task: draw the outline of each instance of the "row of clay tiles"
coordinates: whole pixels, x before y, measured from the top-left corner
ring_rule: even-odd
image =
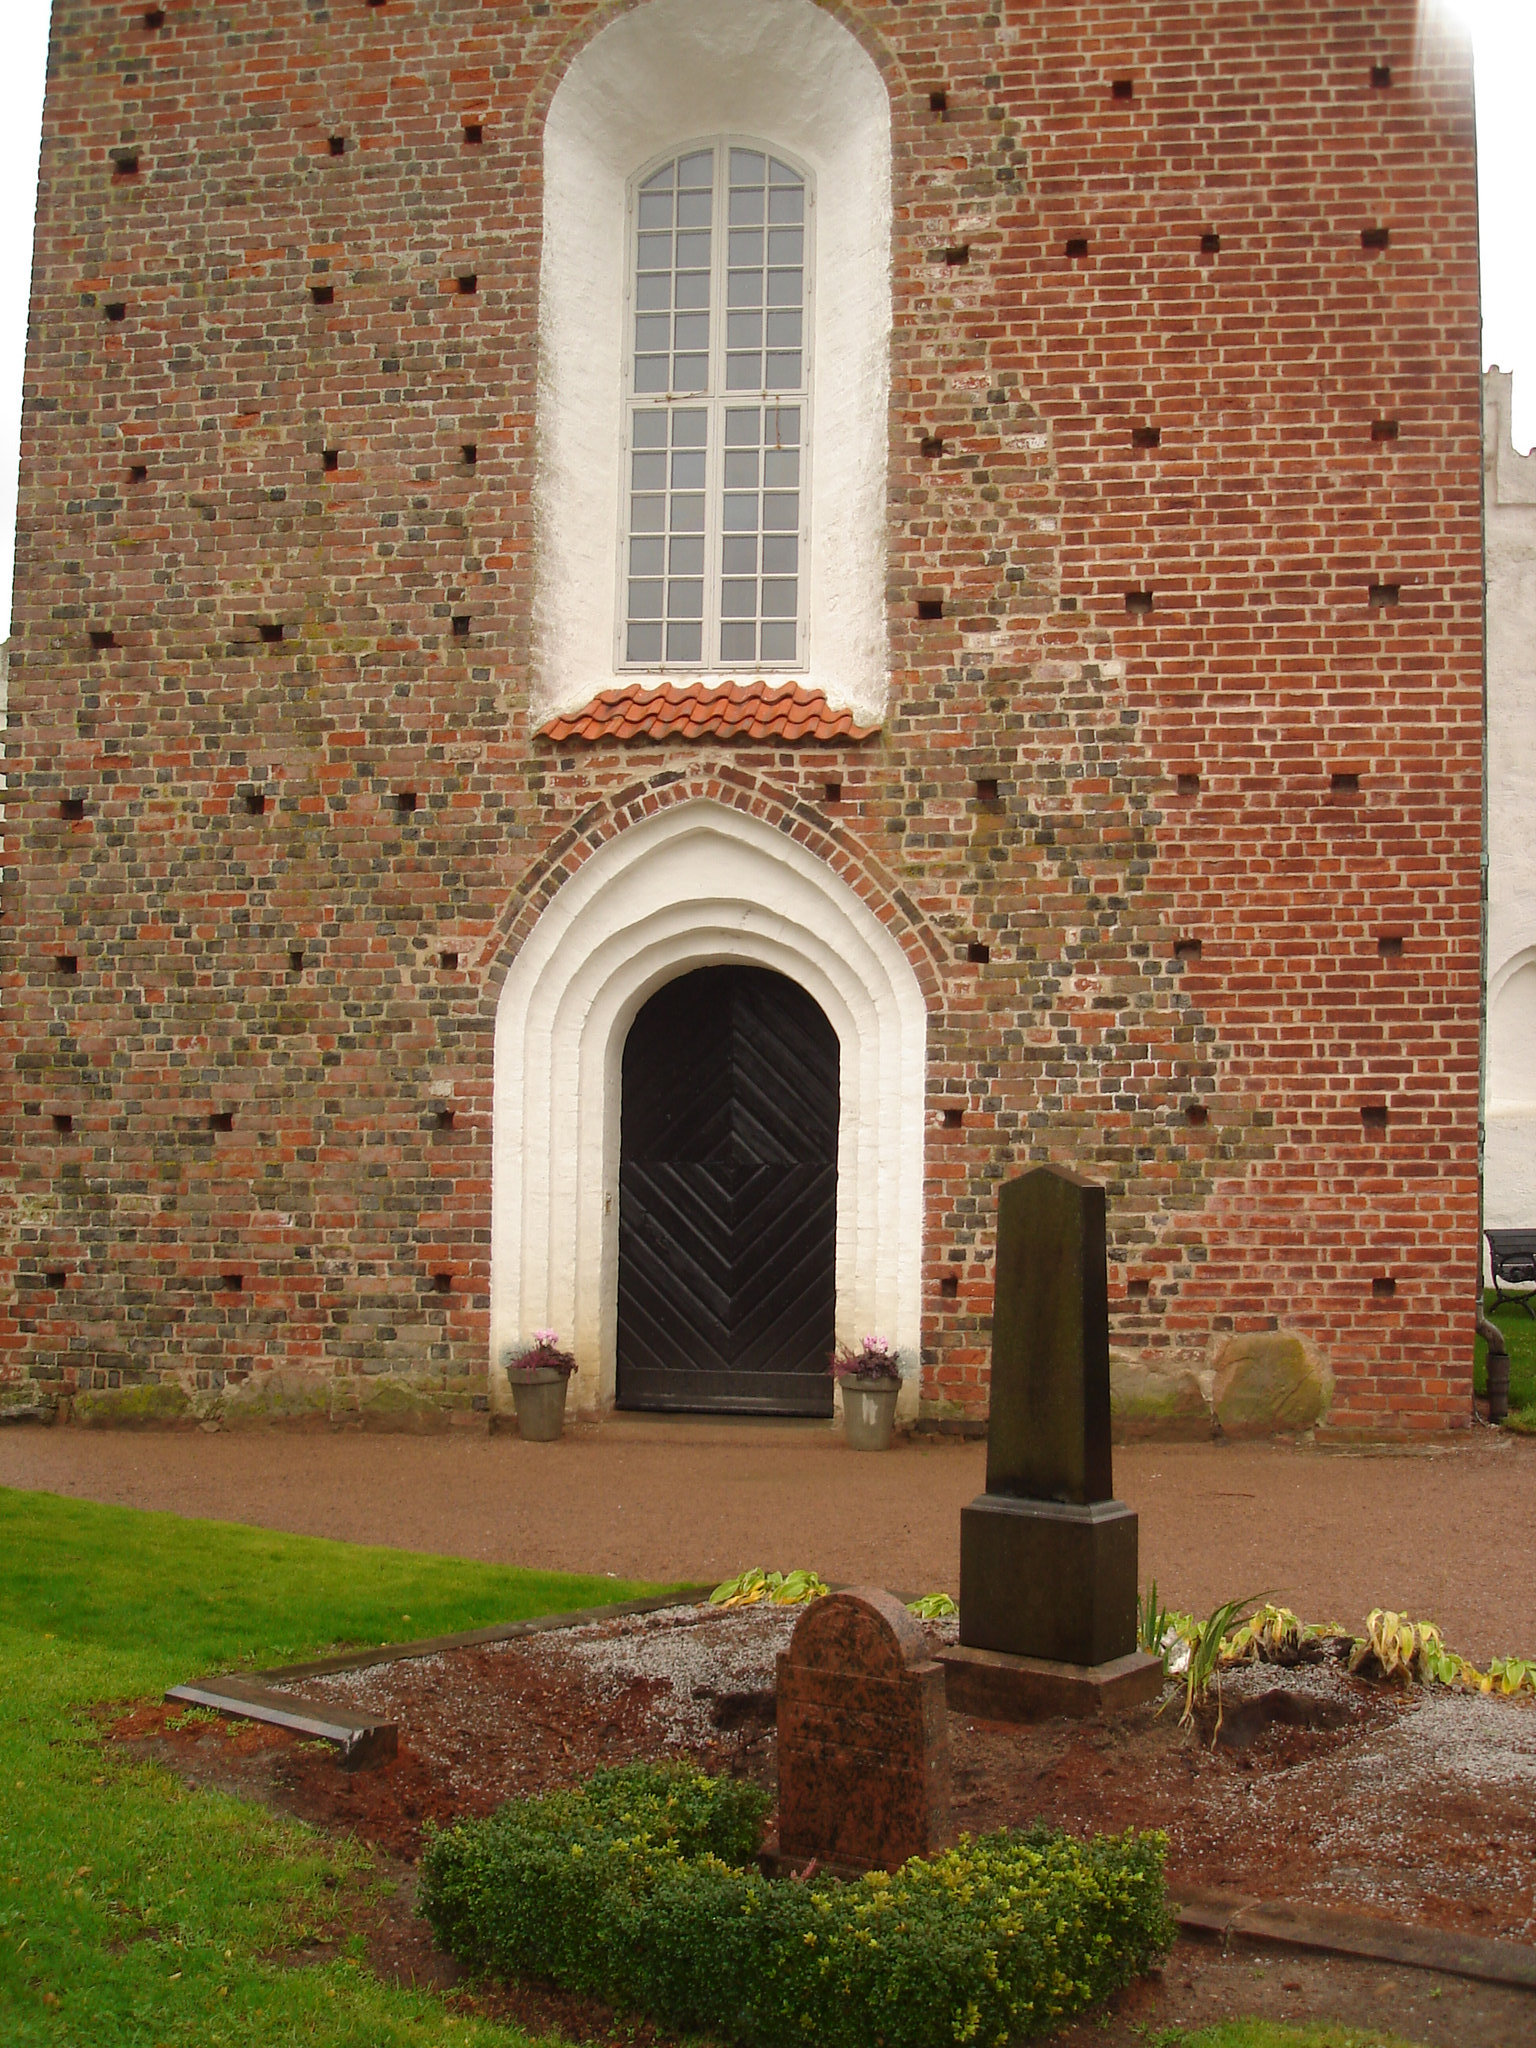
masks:
[[[814,742],[861,741],[874,735],[879,727],[856,725],[848,709],[832,710],[822,693],[793,682],[773,686],[761,679],[750,683],[661,685],[650,689],[639,682],[603,692],[578,711],[548,720],[539,730],[553,742],[606,740],[688,740],[708,735],[753,741],[772,739]]]

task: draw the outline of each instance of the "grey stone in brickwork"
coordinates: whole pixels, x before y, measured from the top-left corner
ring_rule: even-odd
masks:
[[[1316,1426],[1327,1414],[1333,1392],[1332,1377],[1307,1344],[1297,1335],[1280,1332],[1237,1335],[1224,1345],[1216,1361],[1212,1399],[1213,1412],[1223,1434],[1233,1436],[1305,1432]]]
[[[1110,1368],[1111,1422],[1116,1441],[1150,1438],[1193,1441],[1211,1438],[1213,1427],[1211,1407],[1199,1373],[1191,1366],[1112,1354]]]

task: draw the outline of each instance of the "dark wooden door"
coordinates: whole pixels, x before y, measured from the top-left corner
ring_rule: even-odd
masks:
[[[616,1396],[620,1407],[830,1415],[833,1384],[826,1369],[834,1338],[835,1243],[839,1046],[819,1006],[789,978],[759,968],[711,967],[680,976],[649,999],[630,1029],[623,1056]]]

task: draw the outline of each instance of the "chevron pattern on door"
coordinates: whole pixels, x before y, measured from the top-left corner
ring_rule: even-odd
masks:
[[[623,1058],[620,1190],[617,1398],[622,1407],[829,1415],[833,1385],[826,1369],[834,1338],[839,1047],[830,1023],[807,993],[787,978],[759,968],[711,967],[681,976],[652,996],[631,1027]]]

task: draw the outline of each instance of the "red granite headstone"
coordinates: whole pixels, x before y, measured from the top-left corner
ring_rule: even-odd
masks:
[[[871,1588],[831,1594],[810,1606],[777,1664],[779,1856],[846,1869],[897,1868],[911,1856],[939,1850],[950,1840],[950,1767],[944,1675],[916,1622],[891,1594]]]

